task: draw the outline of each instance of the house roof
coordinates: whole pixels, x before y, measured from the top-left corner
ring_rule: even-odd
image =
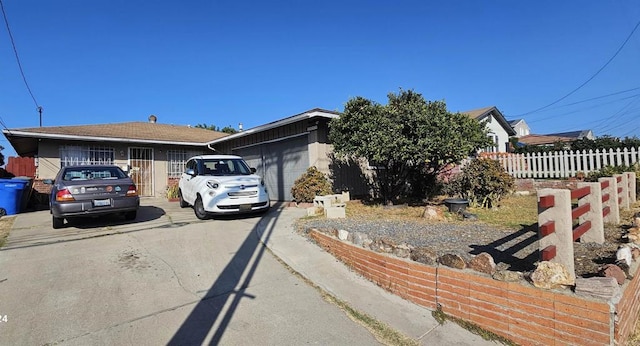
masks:
[[[523,136],[518,139],[518,142],[522,143],[526,145],[542,145],[553,144],[557,142],[573,142],[574,138],[552,135],[543,135],[531,134],[529,135]]]
[[[208,142],[229,135],[225,133],[187,126],[156,123],[150,122],[127,122],[123,123],[86,125],[40,127],[32,128],[4,129],[3,133],[20,156],[29,156],[37,154],[38,139],[49,139],[91,141],[139,143],[166,144],[200,146],[205,146]]]
[[[331,119],[340,117],[341,113],[334,111],[327,110],[319,108],[315,108],[305,112],[255,127],[221,138],[214,139],[207,143],[209,145],[217,144],[238,138],[265,131],[299,121],[316,117]]]
[[[512,120],[507,120],[508,123],[513,127],[517,125],[518,123],[523,122],[524,122],[524,119],[514,119]]]
[[[474,119],[483,120],[483,118],[492,114],[495,118],[505,130],[509,136],[517,135],[515,131],[495,105],[487,107],[471,110],[461,112],[459,113],[465,114]]]
[[[588,135],[588,134],[590,130],[577,130],[579,131],[564,132],[560,133],[546,134],[549,136],[553,136],[564,137],[574,139],[580,139]]]

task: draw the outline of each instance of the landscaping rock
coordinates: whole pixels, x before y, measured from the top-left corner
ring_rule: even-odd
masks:
[[[368,239],[368,237],[365,233],[359,232],[353,232],[352,235],[353,235],[352,240],[351,240],[353,244],[359,246],[363,246],[364,242],[364,241]]]
[[[394,252],[393,251],[393,249],[398,245],[390,238],[385,238],[387,237],[383,238],[382,238],[375,241],[371,244],[371,249],[377,252],[388,253]]]
[[[616,279],[612,277],[593,277],[589,278],[576,278],[575,293],[578,295],[607,300],[615,304],[620,300],[622,292],[620,287]]]
[[[616,253],[616,261],[620,263],[623,263],[629,266],[632,264],[632,255],[631,248],[627,245],[620,245]]]
[[[551,289],[560,288],[566,286],[572,286],[575,284],[575,280],[569,273],[563,265],[558,263],[546,261],[540,262],[535,270],[530,277],[532,282],[535,287],[546,289]]]
[[[434,206],[426,206],[423,213],[422,217],[428,220],[441,221],[445,219],[444,214],[444,213],[440,207]]]
[[[400,244],[393,249],[393,254],[398,257],[404,258],[408,258],[410,256],[411,252],[411,246],[407,244]]]
[[[349,232],[345,230],[340,229],[339,231],[338,229],[338,239],[343,240],[341,241],[345,241],[347,240],[349,236]]]
[[[425,247],[417,247],[411,250],[410,257],[413,261],[429,265],[437,265],[437,254],[433,251]]]
[[[631,249],[632,254],[632,258],[633,260],[637,260],[638,257],[640,257],[640,249],[636,247],[635,247]]]
[[[496,269],[496,265],[494,259],[489,253],[483,252],[476,256],[467,263],[469,268],[482,273],[490,274],[494,273]]]
[[[517,282],[522,280],[524,276],[523,277],[523,273],[515,271],[501,270],[497,270],[492,274],[492,278],[499,281],[508,282]]]
[[[455,254],[446,254],[438,258],[438,262],[443,265],[454,268],[459,269],[465,269],[466,267],[466,263],[464,259],[459,255]]]
[[[627,276],[623,270],[618,266],[614,264],[605,264],[601,269],[599,273],[601,276],[606,277],[611,277],[615,278],[618,284],[621,285],[626,281]]]

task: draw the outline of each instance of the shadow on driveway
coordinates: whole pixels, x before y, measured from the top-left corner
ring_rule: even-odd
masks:
[[[273,207],[256,225],[247,236],[237,251],[204,296],[197,304],[167,345],[202,345],[217,321],[219,321],[209,345],[217,345],[221,340],[242,298],[256,298],[245,293],[255,273],[267,247],[260,240],[258,229],[264,226],[263,241],[266,243],[270,237],[279,215],[275,210],[279,210],[283,206],[279,205]],[[223,314],[223,309],[230,299],[228,310]]]

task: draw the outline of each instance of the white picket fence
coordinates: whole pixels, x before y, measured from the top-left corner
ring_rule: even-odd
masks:
[[[500,161],[507,172],[512,176],[516,178],[563,178],[574,177],[579,173],[586,173],[599,170],[606,166],[617,166],[622,165],[629,166],[640,161],[640,148],[622,149],[612,149],[573,151],[562,151],[539,153],[513,154],[514,153],[483,153],[482,157],[488,157]]]

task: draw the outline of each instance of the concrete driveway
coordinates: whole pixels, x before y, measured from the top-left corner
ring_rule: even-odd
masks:
[[[103,219],[74,224],[59,230],[52,230],[49,211],[43,211],[21,214],[17,216],[7,244],[0,252],[0,316],[7,315],[7,322],[0,322],[0,345],[42,345],[46,344],[95,345],[269,344],[273,345],[326,344],[370,345],[378,343],[367,330],[352,321],[336,307],[322,300],[317,291],[293,275],[261,245],[255,231],[261,216],[198,221],[190,208],[184,209],[160,199],[143,199],[138,217],[133,223],[118,219]],[[278,213],[274,210],[261,218],[269,219],[278,218]]]

